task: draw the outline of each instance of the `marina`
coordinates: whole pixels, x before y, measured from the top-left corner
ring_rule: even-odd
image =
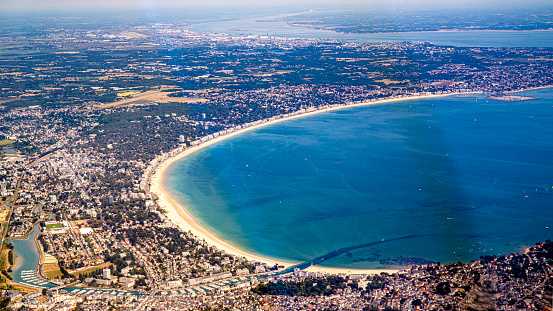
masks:
[[[539,97],[525,96],[509,94],[508,95],[502,94],[498,95],[491,95],[486,97],[486,99],[509,102],[515,102],[532,100],[536,100],[540,99]]]

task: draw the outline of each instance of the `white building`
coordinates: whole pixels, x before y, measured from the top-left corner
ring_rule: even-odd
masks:
[[[103,271],[102,275],[104,279],[108,279],[107,280],[111,279],[111,272],[109,268],[104,268]]]
[[[131,288],[133,287],[135,283],[135,279],[134,278],[120,277],[118,281],[119,283],[124,285],[126,289],[127,288]]]
[[[243,275],[247,275],[249,274],[249,270],[247,268],[243,268],[241,269],[237,269],[236,271],[236,275],[239,276]]]
[[[183,282],[180,280],[175,280],[173,281],[168,281],[167,283],[167,287],[170,288],[182,287],[183,286]]]

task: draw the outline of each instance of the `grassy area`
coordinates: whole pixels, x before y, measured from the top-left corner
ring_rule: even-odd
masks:
[[[3,274],[0,274],[0,288],[5,289],[9,289],[21,291],[24,294],[37,291],[37,289],[15,283],[12,283],[12,281],[7,279]],[[2,249],[0,253],[0,270],[8,270],[11,266],[8,259],[8,254],[10,250],[7,248],[7,244],[5,242],[2,246]],[[13,253],[13,258],[14,264],[17,260],[17,254]]]
[[[154,102],[167,102],[190,103],[205,102],[206,99],[187,97],[168,97],[169,93],[153,90],[141,93],[140,93],[130,98],[114,102],[107,104],[96,106],[97,109],[101,109],[119,107],[129,106],[142,105],[148,104]]]
[[[106,267],[113,265],[112,263],[105,263],[87,269],[82,271],[76,272],[71,272],[71,274],[78,277],[81,274],[90,273],[95,271],[100,270]]]
[[[26,295],[25,294],[39,291],[39,289],[15,283],[11,283],[10,286],[15,290],[22,292],[23,295]]]
[[[385,84],[386,85],[393,84],[397,84],[402,82],[400,81],[396,81],[388,79],[384,79],[380,80],[376,80],[375,82],[380,82]]]
[[[4,243],[1,250],[0,255],[0,271],[4,270],[8,270],[11,266],[8,260],[8,255],[10,251],[11,250],[7,248],[6,243]],[[7,285],[10,281],[2,274],[0,274],[0,287]],[[15,252],[14,255],[14,262],[15,260]]]
[[[54,223],[56,224],[50,224],[46,225],[46,229],[50,230],[52,229],[63,228],[63,224],[59,223]]]
[[[8,255],[9,249],[8,249],[4,246],[0,254],[0,270],[7,270],[10,266],[8,260]]]
[[[53,263],[51,264],[44,264],[43,267],[43,271],[46,277],[49,278],[58,278],[62,276],[63,276],[63,274],[60,270],[59,266],[57,263]]]
[[[12,144],[16,141],[13,140],[5,139],[4,140],[0,140],[0,147],[7,146]]]
[[[140,94],[141,92],[142,91],[132,90],[128,90],[130,91],[120,92],[122,93],[117,93],[117,96],[120,97],[134,96]]]
[[[3,209],[0,213],[0,222],[3,222],[9,220],[7,219],[11,210],[12,209]]]

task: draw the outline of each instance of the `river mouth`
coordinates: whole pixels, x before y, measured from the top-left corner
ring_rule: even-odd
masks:
[[[357,42],[373,43],[386,42],[403,42],[407,41],[420,42],[429,42],[433,44],[442,46],[471,47],[553,47],[553,30],[537,31],[488,31],[484,30],[474,31],[435,31],[392,33],[341,33],[330,30],[311,28],[291,25],[285,22],[272,20],[279,17],[293,15],[298,13],[291,13],[272,16],[258,17],[253,17],[195,24],[187,28],[189,31],[201,33],[222,33],[237,36],[265,36],[283,38],[322,38],[346,40],[353,40]]]
[[[48,288],[56,287],[57,285],[47,282],[37,277],[37,269],[39,262],[39,255],[35,239],[40,230],[39,225],[35,224],[33,231],[27,239],[18,239],[6,240],[14,245],[14,251],[17,255],[17,257],[15,265],[11,275],[15,283],[33,287]]]

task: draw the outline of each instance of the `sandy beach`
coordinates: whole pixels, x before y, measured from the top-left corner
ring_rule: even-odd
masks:
[[[270,266],[277,264],[289,267],[299,262],[290,262],[272,259],[260,256],[250,253],[238,248],[231,244],[221,239],[203,227],[184,209],[186,208],[172,198],[163,186],[162,180],[163,172],[174,162],[206,146],[218,142],[214,140],[209,143],[196,147],[188,149],[183,153],[176,157],[171,158],[162,164],[152,178],[151,183],[151,191],[158,196],[158,205],[167,212],[167,217],[175,224],[185,231],[189,231],[198,238],[213,246],[230,254],[240,257],[244,257],[252,261],[257,261],[266,263]]]
[[[176,156],[168,159],[161,164],[152,177],[150,183],[150,191],[158,197],[158,205],[167,212],[167,217],[175,224],[184,230],[189,231],[195,236],[213,246],[230,254],[240,257],[244,257],[250,260],[266,263],[270,266],[277,264],[289,267],[301,263],[280,260],[264,257],[245,251],[218,237],[198,223],[186,210],[186,207],[175,200],[166,190],[163,185],[163,175],[166,169],[173,163],[201,149],[237,135],[266,126],[293,119],[307,117],[316,114],[331,111],[371,105],[383,104],[416,99],[432,98],[463,94],[480,93],[478,92],[465,93],[459,93],[413,96],[360,103],[317,110],[280,119],[263,123],[236,131],[226,135],[220,136],[204,143],[187,149],[183,152]],[[307,269],[307,271],[316,272],[324,272],[336,274],[340,273],[351,274],[378,274],[382,272],[391,273],[397,272],[399,270],[379,269],[354,269],[313,266]]]
[[[510,94],[514,93],[530,91],[544,89],[548,88],[552,88],[553,86],[553,85],[548,85],[544,86],[536,87],[524,89],[511,91],[505,92],[505,94]]]

